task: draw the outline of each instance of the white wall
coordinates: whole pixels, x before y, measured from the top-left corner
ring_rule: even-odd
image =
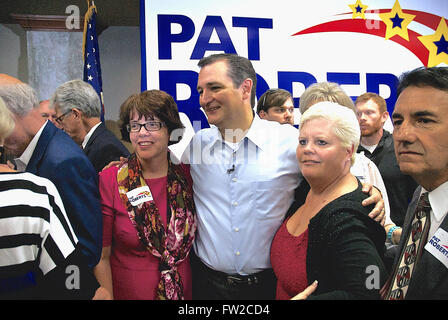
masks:
[[[131,94],[140,92],[140,76],[141,72],[140,41],[139,27],[108,27],[99,36],[100,59],[102,68],[103,90],[106,113],[105,119],[118,120],[120,104]],[[38,72],[50,75],[65,72],[68,78],[82,75],[82,63],[75,66],[75,70],[67,71],[66,66],[59,66],[61,59],[58,59],[58,55],[67,55],[69,51],[76,52],[82,51],[82,36],[74,36],[80,41],[73,40],[74,35],[67,37],[71,39],[68,44],[73,48],[67,47],[66,43],[58,50],[61,40],[55,40],[63,35],[54,33],[55,37],[54,41],[50,41],[51,45],[47,48],[48,56],[36,56],[34,49],[39,43],[38,38],[48,36],[43,34],[33,38],[30,47],[27,43],[27,33],[20,25],[12,24],[0,24],[0,73],[6,73],[28,83],[36,82],[39,77],[34,73]],[[51,82],[52,78],[44,74],[43,79],[49,79],[40,86],[49,86],[48,91],[42,90],[39,99],[45,99],[44,95],[48,95],[59,84]],[[32,65],[28,61],[30,51],[32,55]],[[42,60],[41,65],[34,64]]]

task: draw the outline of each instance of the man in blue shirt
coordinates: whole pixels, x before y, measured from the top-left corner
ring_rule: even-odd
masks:
[[[239,56],[228,54],[217,54],[202,59],[198,64],[200,68],[197,87],[201,106],[207,115],[211,128],[198,131],[183,154],[182,161],[191,165],[191,172],[198,217],[198,231],[194,247],[197,257],[192,257],[193,281],[193,299],[274,299],[276,282],[270,263],[270,248],[272,239],[294,198],[294,190],[302,179],[295,154],[298,141],[298,130],[291,126],[282,125],[274,121],[263,120],[254,114],[256,75],[250,60]],[[382,199],[373,215],[382,212]],[[379,201],[379,192],[371,203]]]

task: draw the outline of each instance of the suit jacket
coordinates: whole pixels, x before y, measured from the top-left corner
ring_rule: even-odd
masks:
[[[106,126],[102,123],[95,129],[86,146],[84,149],[84,151],[89,159],[92,163],[97,173],[101,171],[106,165],[113,161],[118,160],[122,157],[128,157],[129,153],[128,149],[124,146],[114,134],[106,128]]]
[[[413,272],[412,276],[406,296],[406,299],[448,299],[448,268],[443,264],[430,253],[427,250],[423,249],[422,254]],[[408,207],[402,233],[401,240],[399,246],[399,253],[403,248],[406,237],[411,231],[411,224],[414,212],[418,202],[422,187],[420,185],[415,192],[412,200]],[[440,228],[448,232],[448,214],[441,223]],[[398,263],[399,256],[395,260],[395,264]]]
[[[51,180],[57,188],[63,201],[69,219],[81,246],[81,250],[88,259],[88,263],[90,267],[96,266],[101,256],[102,244],[102,216],[97,175],[92,165],[80,147],[64,132],[56,128],[51,122],[47,121],[28,165],[26,171]]]

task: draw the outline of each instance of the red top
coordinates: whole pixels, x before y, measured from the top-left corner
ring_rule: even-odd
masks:
[[[271,263],[276,276],[278,280],[277,284],[276,299],[279,300],[288,300],[304,290],[308,286],[306,268],[306,260],[308,241],[308,228],[299,236],[290,235],[286,227],[287,219],[281,226],[274,237],[271,248]]]
[[[159,259],[152,255],[142,244],[138,237],[136,228],[131,223],[127,210],[123,205],[118,191],[117,180],[118,167],[112,167],[100,173],[99,180],[103,218],[103,247],[111,246],[110,262],[112,275],[114,299],[151,300],[155,299],[156,288],[160,280]],[[167,177],[144,180],[150,189],[161,216],[162,223],[166,228],[167,210]],[[188,257],[180,264],[179,269],[184,289],[184,299],[191,299],[191,269]]]

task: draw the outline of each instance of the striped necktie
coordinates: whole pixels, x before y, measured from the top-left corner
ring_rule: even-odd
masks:
[[[407,234],[406,244],[400,254],[399,262],[395,268],[389,283],[389,287],[387,293],[383,296],[385,300],[402,300],[405,298],[411,279],[413,271],[421,255],[424,246],[426,242],[430,225],[430,212],[431,208],[428,197],[428,192],[424,192],[420,197],[416,210],[415,210],[410,232]]]

